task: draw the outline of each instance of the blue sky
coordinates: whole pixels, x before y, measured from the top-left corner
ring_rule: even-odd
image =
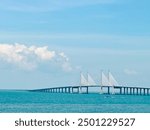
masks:
[[[79,85],[79,74],[81,70],[85,75],[87,71],[90,72],[94,79],[99,83],[101,68],[106,74],[108,69],[112,71],[113,74],[121,85],[138,86],[150,86],[150,59],[150,16],[149,18],[150,7],[149,9],[150,1],[146,0],[141,1],[133,0],[54,0],[34,0],[30,1],[22,0],[1,0],[0,7],[0,89],[7,89],[12,88],[27,89],[49,87],[54,86],[75,85]]]

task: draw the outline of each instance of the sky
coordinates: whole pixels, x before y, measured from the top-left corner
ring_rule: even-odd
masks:
[[[110,70],[120,85],[139,86],[150,87],[150,19],[149,14],[150,10],[149,6],[150,2],[149,0],[72,0],[29,0],[31,1],[23,0],[1,0],[0,5],[0,89],[25,89],[44,88],[56,86],[80,85],[80,71],[85,75],[89,72],[97,84],[100,84],[101,69],[107,76],[108,70]]]

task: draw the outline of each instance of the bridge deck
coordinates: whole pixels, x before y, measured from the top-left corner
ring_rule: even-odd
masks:
[[[29,91],[38,92],[42,92],[57,93],[87,93],[88,95],[89,91],[89,88],[99,88],[99,89],[98,93],[105,94],[114,94],[129,95],[150,95],[150,88],[137,87],[133,87],[119,86],[113,86],[115,87],[109,86],[104,86],[94,85],[92,86],[71,86],[59,87],[47,88],[39,89],[31,90]]]

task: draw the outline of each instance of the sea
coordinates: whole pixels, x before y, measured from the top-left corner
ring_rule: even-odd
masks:
[[[57,93],[53,93],[33,92],[25,91],[5,90],[1,90],[0,93],[0,113],[150,113],[150,96],[130,95],[102,95],[97,93],[85,94],[75,94]]]

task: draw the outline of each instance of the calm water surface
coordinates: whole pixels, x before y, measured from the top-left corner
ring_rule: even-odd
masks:
[[[56,93],[58,94],[50,93],[31,92],[23,91],[0,91],[0,112],[3,113],[22,113],[26,112],[37,113],[76,113],[124,113],[150,113],[150,96],[143,96],[123,95],[114,95],[108,96],[110,95],[90,94],[70,94]]]

